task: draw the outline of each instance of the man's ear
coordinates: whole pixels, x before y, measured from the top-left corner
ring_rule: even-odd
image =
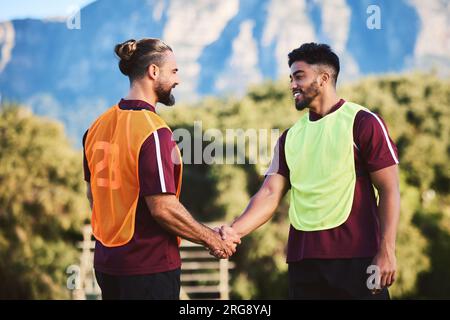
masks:
[[[324,72],[322,72],[320,76],[320,85],[322,86],[326,84],[330,81],[331,77],[329,73],[326,71]]]
[[[156,80],[158,78],[160,71],[159,67],[157,65],[153,64],[150,64],[147,70],[148,75],[151,79]]]

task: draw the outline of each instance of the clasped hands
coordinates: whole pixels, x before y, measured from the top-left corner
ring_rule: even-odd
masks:
[[[210,254],[219,259],[227,259],[235,253],[237,245],[241,243],[240,237],[236,231],[231,227],[226,225],[222,225],[224,226],[212,228],[215,233],[215,238],[211,245],[210,244],[209,250]]]

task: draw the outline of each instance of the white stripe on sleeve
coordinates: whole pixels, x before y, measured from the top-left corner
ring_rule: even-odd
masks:
[[[164,193],[166,192],[166,188],[164,174],[161,157],[160,146],[159,138],[158,133],[157,131],[154,131],[153,135],[155,140],[156,152],[158,169],[160,178],[160,182],[162,191]]]
[[[374,113],[368,110],[365,110],[372,115],[373,115],[380,125],[384,134],[388,147],[393,158],[396,164],[400,163],[399,162],[396,156],[389,138],[385,127],[379,117]]]

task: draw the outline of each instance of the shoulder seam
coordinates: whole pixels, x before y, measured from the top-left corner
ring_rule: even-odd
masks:
[[[396,155],[395,154],[393,147],[390,140],[386,129],[383,123],[379,117],[374,113],[369,110],[364,110],[373,116],[377,121],[381,128],[387,144],[392,157],[396,164],[400,163],[399,162]]]

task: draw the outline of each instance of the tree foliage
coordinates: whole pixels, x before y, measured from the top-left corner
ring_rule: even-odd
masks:
[[[34,116],[28,110],[11,105],[3,105],[0,111],[0,281],[0,298],[9,299],[36,299],[69,298],[66,286],[66,269],[69,265],[78,263],[78,253],[74,242],[88,213],[84,193],[84,187],[81,171],[81,154],[73,149],[64,134],[62,126],[52,121]]]

